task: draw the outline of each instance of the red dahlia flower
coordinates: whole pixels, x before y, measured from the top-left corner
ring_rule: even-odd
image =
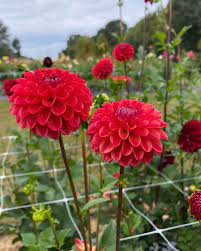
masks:
[[[110,76],[113,70],[113,65],[112,61],[108,58],[104,58],[102,59],[94,66],[92,70],[92,74],[93,74],[95,78],[100,79],[105,79]]]
[[[195,191],[188,199],[189,209],[190,213],[198,220],[200,221],[201,219],[201,191]]]
[[[148,164],[151,160],[155,151],[159,156],[162,152],[163,146],[160,139],[167,140],[168,138],[167,134],[161,129],[167,126],[167,124],[161,120],[161,115],[159,111],[155,110],[153,106],[149,104],[135,100],[123,100],[121,101],[116,101],[112,103],[104,103],[102,108],[97,109],[91,119],[87,133],[91,136],[90,141],[90,145],[93,151],[97,153],[101,153],[105,161],[110,162],[114,160],[122,166],[136,166],[143,161]]]
[[[121,43],[119,44],[115,47],[113,51],[113,55],[116,61],[118,61],[122,62],[127,61],[133,58],[134,58],[134,49],[132,45],[128,43]]]
[[[10,80],[5,80],[3,86],[4,91],[5,95],[10,96],[14,93],[11,91],[11,90],[13,86],[17,84],[17,81],[14,79],[8,79]]]
[[[26,72],[23,78],[18,79],[19,84],[12,88],[14,94],[8,99],[12,104],[10,109],[11,113],[16,116],[17,123],[20,123],[22,128],[29,127],[33,133],[37,134],[42,137],[49,137],[55,139],[59,137],[60,133],[66,135],[78,129],[83,119],[85,122],[88,118],[88,114],[91,104],[92,106],[92,96],[90,91],[86,86],[86,82],[77,75],[73,73],[69,73],[68,71],[54,68],[56,69],[46,69],[36,70],[33,72]]]
[[[195,152],[199,149],[201,148],[201,121],[195,120],[191,120],[184,124],[184,125],[180,133],[178,143],[180,147],[180,148],[186,152],[191,152],[191,153]]]
[[[48,67],[48,68],[52,67],[53,63],[51,58],[49,57],[45,57],[43,60],[43,65],[44,67]]]

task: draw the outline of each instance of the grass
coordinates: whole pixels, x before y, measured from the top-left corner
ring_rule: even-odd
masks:
[[[4,136],[9,134],[9,129],[15,129],[17,126],[15,121],[15,117],[14,116],[10,114],[9,109],[10,105],[8,101],[6,100],[0,100],[0,135],[4,135]]]

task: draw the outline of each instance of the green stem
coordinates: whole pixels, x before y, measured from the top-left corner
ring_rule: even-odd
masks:
[[[59,241],[57,237],[56,229],[54,223],[53,223],[51,218],[48,216],[48,219],[50,223],[50,225],[52,229],[54,235],[56,247],[56,249],[60,251],[61,250],[60,247]]]
[[[121,180],[121,176],[123,175],[124,171],[124,167],[121,166],[120,169],[120,175],[119,186],[118,201],[118,205],[116,217],[116,223],[117,221],[116,226],[116,251],[119,251],[120,249],[120,229],[121,217],[121,213],[123,198],[123,188]]]
[[[80,230],[81,230],[84,242],[85,250],[87,250],[87,246],[86,237],[85,233],[83,220],[82,217],[80,210],[79,204],[76,192],[75,187],[72,176],[71,171],[69,166],[68,161],[65,150],[62,137],[60,134],[59,141],[60,147],[64,163],[66,170],[67,175],[69,180],[70,185],[74,199],[74,201],[76,208],[77,212],[80,222]]]
[[[127,64],[125,60],[124,65],[124,72],[126,79],[126,84],[127,96],[128,100],[130,97],[130,93],[129,86],[127,78]]]
[[[82,125],[81,134],[81,138],[82,150],[83,168],[84,178],[85,196],[85,202],[88,203],[89,201],[89,189],[88,174],[87,167],[86,152],[85,135],[85,131],[83,126]],[[91,210],[87,210],[87,220],[88,226],[87,224],[88,233],[89,237],[90,251],[92,251],[92,246],[91,229],[90,211]]]
[[[101,205],[99,205],[98,208],[97,222],[96,237],[96,250],[98,250],[99,235],[100,223],[101,207]],[[100,189],[104,188],[103,187],[103,173],[102,166],[101,161],[102,163],[102,158],[100,154],[99,157],[99,177]]]

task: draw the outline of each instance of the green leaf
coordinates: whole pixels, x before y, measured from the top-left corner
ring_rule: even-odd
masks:
[[[23,233],[21,234],[22,238],[22,239],[24,246],[28,247],[28,246],[36,244],[36,238],[34,234],[32,233]]]
[[[115,234],[116,230],[116,225],[114,221],[110,221],[109,225],[107,226],[102,235],[98,246],[98,251],[101,251],[101,249],[104,249],[104,251],[115,251],[116,245],[116,238]]]
[[[60,247],[64,244],[65,238],[71,236],[73,234],[71,229],[63,229],[59,231],[57,231],[57,236],[59,243]]]
[[[33,245],[28,247],[28,251],[48,251],[48,249],[46,247],[38,245]]]
[[[39,236],[39,240],[40,246],[42,246],[48,248],[55,247],[56,245],[54,236],[53,232],[51,228],[49,228],[45,229],[42,233],[41,232]]]
[[[108,184],[99,191],[104,192],[106,191],[111,190],[112,187],[113,189],[114,185],[119,181],[117,180],[114,181]]]
[[[91,200],[86,204],[84,204],[86,205],[82,208],[81,213],[83,213],[89,209],[90,208],[97,205],[105,202],[109,200],[110,199],[100,198],[96,198],[98,199]]]

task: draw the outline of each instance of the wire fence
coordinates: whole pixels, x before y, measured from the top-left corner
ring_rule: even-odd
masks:
[[[9,136],[7,137],[1,137],[0,140],[7,140],[6,152],[1,154],[2,158],[2,170],[0,176],[0,215],[5,212],[22,209],[28,208],[32,208],[33,206],[48,205],[52,205],[60,203],[64,203],[66,209],[66,213],[72,223],[80,238],[83,240],[82,235],[73,217],[68,203],[74,200],[72,197],[67,197],[58,179],[57,173],[65,171],[65,168],[55,168],[53,165],[52,169],[45,170],[39,171],[22,173],[16,174],[6,175],[6,162],[7,158],[11,155],[17,155],[22,153],[20,152],[9,152],[12,140],[16,140],[16,136]],[[40,202],[31,204],[20,205],[11,207],[4,207],[4,197],[3,188],[4,180],[9,178],[13,178],[29,176],[41,175],[44,174],[53,174],[54,179],[57,186],[62,196],[62,199],[53,200]],[[167,244],[171,250],[178,250],[170,240],[166,237],[164,233],[174,230],[189,227],[195,225],[199,223],[198,221],[190,222],[192,223],[180,224],[175,226],[171,226],[166,228],[158,228],[155,224],[150,218],[137,208],[129,197],[128,192],[149,188],[151,188],[168,185],[172,186],[176,190],[183,196],[186,198],[189,195],[179,187],[179,183],[201,179],[201,176],[192,177],[174,180],[169,179],[164,173],[162,173],[151,167],[150,168],[151,170],[159,175],[164,178],[164,182],[153,183],[124,188],[123,191],[123,196],[130,206],[133,211],[140,216],[153,227],[154,231],[146,232],[125,237],[119,241],[124,242],[134,239],[152,235],[156,234],[160,235]],[[118,189],[106,192],[109,194],[114,194],[118,193]],[[92,164],[88,167],[94,167],[98,166],[98,164]],[[100,194],[96,193],[95,194],[91,194],[94,198]],[[82,195],[77,198],[82,199],[85,197]],[[78,146],[73,146],[73,148],[78,148]]]

